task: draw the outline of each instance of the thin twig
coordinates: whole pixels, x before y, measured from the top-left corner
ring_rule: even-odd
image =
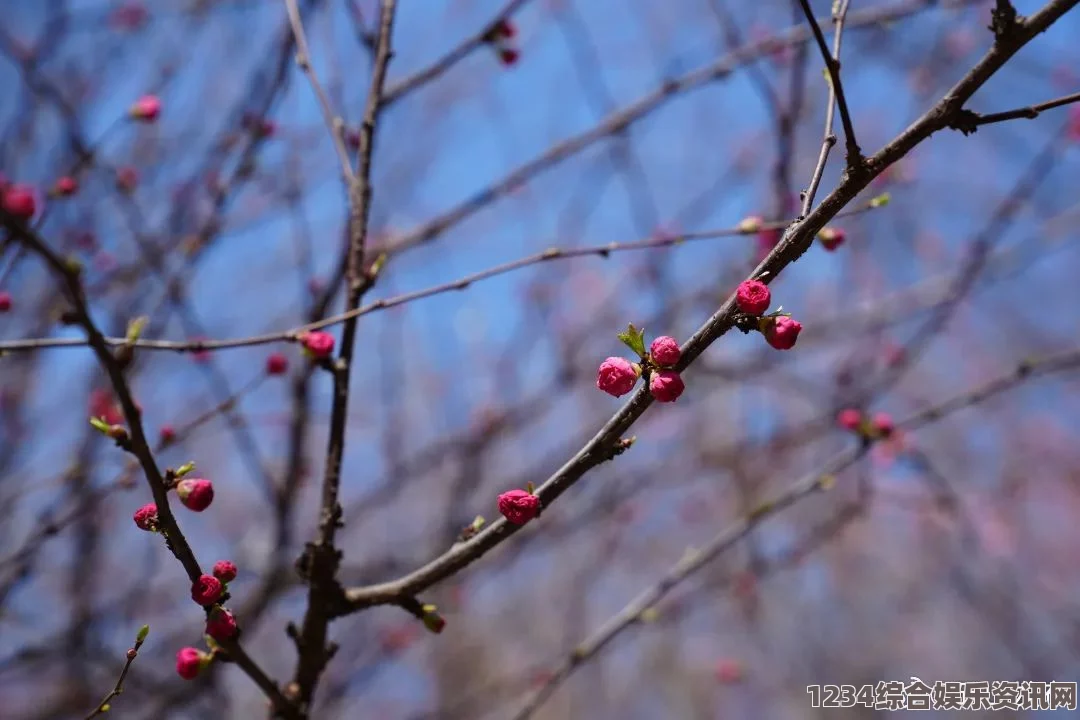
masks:
[[[133,343],[122,337],[107,337],[103,340],[110,346],[130,345],[146,350],[185,352],[214,351],[281,342],[294,342],[305,333],[334,326],[359,317],[444,293],[463,290],[475,283],[541,263],[590,256],[605,257],[614,253],[678,246],[688,243],[750,234],[747,230],[732,227],[705,231],[657,236],[631,241],[615,242],[583,247],[555,247],[479,271],[448,282],[372,302],[327,318],[298,326],[288,330],[236,339],[171,341],[141,338]],[[0,342],[0,353],[55,348],[70,348],[86,346],[87,341],[77,338],[39,338]],[[869,211],[878,207],[869,201],[858,207],[838,213],[836,217],[849,217]],[[792,223],[793,219],[760,224],[759,230],[782,230]]]
[[[110,703],[112,699],[122,694],[124,682],[131,666],[137,656],[139,650],[145,641],[146,636],[149,630],[149,626],[145,626],[140,631],[134,644],[127,652],[126,661],[115,685],[97,705],[97,707],[86,716],[85,720],[91,720],[110,711]]]
[[[836,96],[836,86],[830,81],[824,137],[818,160],[807,189],[802,195],[802,201],[800,217],[805,217],[809,212],[821,181],[830,151],[837,141],[833,128],[835,118]],[[834,27],[834,33],[832,57],[839,59],[843,29],[851,0],[844,0],[833,17]]]
[[[862,441],[858,446],[834,456],[822,469],[801,478],[773,499],[758,506],[745,517],[735,521],[699,549],[691,549],[657,582],[639,595],[576,647],[540,688],[535,691],[514,716],[512,720],[527,720],[577,668],[596,655],[616,637],[631,626],[643,620],[643,615],[678,585],[710,563],[748,534],[756,525],[790,507],[803,498],[831,487],[836,479],[836,475],[858,461],[872,445]],[[896,426],[913,430],[936,421],[963,408],[969,407],[1036,377],[1080,367],[1080,348],[1042,359],[1023,362],[1008,373],[975,389],[961,394],[943,403],[915,414]]]
[[[299,654],[294,680],[299,700],[303,707],[310,707],[320,675],[336,650],[336,645],[326,643],[327,630],[335,607],[341,604],[343,592],[336,577],[341,555],[335,547],[336,530],[343,524],[339,492],[348,412],[349,388],[358,316],[354,315],[345,321],[339,355],[333,366],[334,388],[319,516],[317,541],[308,544],[299,562],[309,583],[308,602],[301,629],[292,633]],[[349,240],[346,260],[348,288],[347,312],[356,311],[363,295],[374,283],[376,272],[364,272],[364,258],[372,198],[371,169],[375,137],[388,65],[392,56],[391,41],[397,0],[383,0],[373,68],[360,133],[356,173],[349,185]]]
[[[1044,111],[1073,103],[1080,102],[1080,92],[1078,92],[1042,103],[1012,110],[984,115],[968,110],[961,110],[953,123],[949,125],[950,129],[958,130],[967,135],[974,133],[979,126],[1017,119],[1035,119]]]
[[[510,0],[494,15],[494,20],[429,66],[418,72],[403,79],[386,90],[382,102],[383,108],[388,107],[422,86],[438,78],[472,53],[487,44],[491,27],[499,20],[507,18],[522,8],[529,0]]]
[[[852,170],[859,169],[865,160],[857,142],[840,77],[839,46],[839,37],[843,24],[837,23],[835,56],[830,52],[820,27],[807,0],[799,0],[823,58],[830,79],[830,100],[834,92],[845,134],[847,167]],[[847,0],[844,1],[844,11],[846,14]]]
[[[312,60],[297,0],[285,0],[290,23],[297,47],[296,62],[307,78],[314,92],[322,112],[324,120],[330,133],[341,167],[342,176],[350,186],[355,180],[344,138],[344,120],[334,112],[327,95],[323,89],[312,65]]]

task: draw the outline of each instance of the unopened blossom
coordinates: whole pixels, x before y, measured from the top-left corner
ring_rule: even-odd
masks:
[[[129,112],[132,118],[145,122],[154,122],[159,116],[161,109],[161,103],[158,97],[154,95],[145,95],[137,100],[130,108]]]
[[[266,370],[267,374],[272,376],[281,375],[287,372],[288,368],[288,361],[285,355],[279,352],[275,352],[268,356],[266,362]]]
[[[320,359],[329,357],[333,350],[335,342],[334,338],[331,334],[321,331],[311,331],[303,334],[301,341],[304,348],[314,358]]]
[[[862,420],[862,415],[859,410],[852,408],[848,408],[839,412],[837,418],[837,423],[840,427],[850,431],[856,431],[860,428]]]
[[[205,630],[206,634],[215,640],[220,642],[228,640],[236,636],[238,629],[237,623],[235,617],[232,612],[222,607],[215,607],[211,611],[206,623]]]
[[[738,286],[736,294],[736,304],[740,311],[752,316],[760,316],[768,309],[771,303],[771,294],[768,286],[758,280],[748,280],[743,282]]]
[[[791,349],[795,345],[802,328],[801,323],[787,316],[780,316],[768,323],[763,333],[769,345],[777,349],[784,350]]]
[[[230,582],[237,576],[238,570],[236,566],[233,562],[226,560],[222,560],[215,563],[213,567],[213,575],[224,583]]]
[[[621,357],[609,357],[602,362],[598,370],[596,386],[601,390],[615,397],[619,397],[628,393],[632,390],[640,374],[640,370],[636,364],[632,363]]]
[[[208,606],[216,603],[224,591],[224,587],[221,581],[212,576],[203,574],[192,584],[191,595],[192,599],[199,605]]]
[[[2,196],[3,209],[15,218],[24,222],[31,220],[37,211],[37,205],[34,190],[31,186],[23,184],[13,184],[5,189]]]
[[[838,228],[826,227],[818,233],[817,238],[824,248],[829,251],[833,251],[846,241],[846,232],[842,229]]]
[[[65,197],[70,196],[76,193],[79,187],[78,182],[73,176],[63,176],[57,179],[54,185],[53,190],[56,195]]]
[[[652,373],[649,384],[650,393],[659,402],[673,402],[679,398],[685,389],[683,381],[678,373],[670,370],[666,370]]]
[[[537,516],[541,508],[541,503],[539,498],[532,494],[523,490],[515,489],[499,495],[497,501],[499,511],[511,524],[522,525]]]
[[[681,351],[678,342],[673,338],[669,336],[661,336],[654,339],[650,347],[650,355],[655,363],[661,366],[671,366],[677,364],[681,357]]]
[[[197,512],[201,512],[211,505],[214,495],[213,483],[207,479],[192,478],[181,480],[176,487],[177,494],[186,508]]]
[[[137,510],[134,514],[133,518],[136,525],[141,529],[147,531],[156,531],[158,526],[158,511],[155,503],[148,503]]]
[[[885,438],[889,436],[895,431],[895,425],[893,420],[889,414],[885,413],[876,413],[873,417],[871,422],[872,426],[877,433]]]
[[[192,647],[186,647],[178,651],[176,658],[176,666],[177,672],[182,678],[190,680],[196,678],[202,669],[206,654]]]

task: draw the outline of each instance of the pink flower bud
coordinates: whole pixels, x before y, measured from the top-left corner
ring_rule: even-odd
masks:
[[[780,316],[767,324],[764,334],[767,342],[776,349],[785,350],[791,349],[795,345],[802,328],[801,323],[785,316]]]
[[[211,481],[204,479],[184,479],[179,482],[176,487],[177,494],[185,507],[196,512],[201,512],[211,505],[214,495],[214,489]]]
[[[314,358],[320,359],[329,357],[333,350],[335,342],[334,338],[331,334],[321,331],[312,331],[303,334],[301,341],[306,351]]]
[[[846,241],[846,232],[839,228],[834,228],[826,227],[819,232],[817,236],[823,247],[828,251],[833,251]]]
[[[116,182],[117,188],[122,192],[129,193],[135,190],[139,179],[138,171],[133,167],[129,166],[125,166],[117,169]]]
[[[767,310],[771,302],[771,294],[769,289],[763,282],[756,280],[743,281],[738,287],[736,294],[736,304],[740,311],[752,316],[760,316]]]
[[[541,503],[538,497],[521,489],[515,489],[499,495],[497,501],[499,511],[511,524],[522,525],[537,516],[541,508]]]
[[[519,61],[520,53],[517,49],[511,48],[504,48],[499,51],[499,58],[501,63],[505,66],[509,67],[514,65]]]
[[[79,187],[76,178],[69,176],[61,176],[56,182],[53,189],[56,195],[65,197],[70,196],[76,193]]]
[[[636,383],[640,373],[638,366],[620,357],[608,357],[599,367],[597,379],[597,388],[615,397],[619,397],[630,392]]]
[[[266,370],[267,374],[272,376],[281,375],[287,372],[288,368],[288,361],[285,355],[279,352],[275,352],[268,356],[266,362]]]
[[[160,114],[161,106],[160,100],[154,95],[147,95],[138,99],[131,107],[129,111],[132,118],[146,122],[152,122],[156,120]]]
[[[213,567],[213,575],[225,584],[235,579],[238,571],[236,565],[230,561],[226,560],[220,560]]]
[[[837,420],[838,425],[842,428],[853,432],[859,430],[862,420],[862,416],[859,410],[852,408],[847,408],[838,413]]]
[[[884,437],[891,436],[895,429],[895,425],[890,415],[886,413],[876,413],[872,420],[872,425],[877,433]]]
[[[1075,105],[1070,108],[1069,114],[1068,135],[1072,140],[1080,142],[1080,105]]]
[[[126,658],[129,660],[133,660],[137,658],[137,651],[133,648],[129,648],[126,653]]]
[[[5,313],[10,311],[13,305],[12,296],[6,291],[0,291],[0,313]]]
[[[205,654],[194,648],[190,647],[186,647],[178,651],[176,658],[176,666],[177,672],[182,678],[190,680],[196,678],[199,674],[202,668]]]
[[[674,402],[680,397],[685,388],[684,384],[679,374],[673,371],[668,371],[653,372],[650,379],[649,388],[652,395],[658,402]]]
[[[751,233],[759,231],[764,220],[759,216],[749,216],[741,221],[737,227],[738,230],[743,233]]]
[[[215,607],[211,611],[205,627],[205,633],[218,642],[229,640],[237,635],[238,627],[234,615],[227,609],[220,607]]]
[[[677,341],[673,338],[669,336],[661,336],[654,339],[650,347],[650,354],[654,362],[662,366],[672,366],[679,362],[681,355],[681,351]]]
[[[192,586],[191,593],[192,598],[198,605],[208,606],[214,604],[223,594],[224,588],[221,582],[216,578],[212,576],[203,574]]]
[[[725,659],[718,662],[715,671],[716,678],[720,683],[727,684],[732,684],[741,681],[743,677],[743,669],[741,664],[734,660]]]
[[[517,33],[515,25],[508,19],[505,18],[498,21],[493,29],[493,34],[504,39],[509,39],[515,37]]]
[[[134,522],[140,529],[153,532],[157,530],[158,524],[158,511],[155,503],[149,503],[138,509],[134,514]]]
[[[19,220],[26,222],[32,219],[37,210],[37,206],[33,188],[23,184],[15,184],[7,188],[2,196],[4,210]]]
[[[160,428],[159,434],[162,445],[166,445],[174,441],[176,437],[176,431],[172,425],[167,424]]]

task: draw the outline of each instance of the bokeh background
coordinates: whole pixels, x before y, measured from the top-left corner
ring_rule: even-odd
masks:
[[[1075,349],[1080,331],[1077,242],[1080,117],[1065,107],[964,135],[946,130],[891,167],[834,223],[848,238],[834,253],[817,244],[772,284],[774,298],[805,325],[795,350],[773,351],[755,334],[728,333],[683,374],[688,388],[676,404],[652,406],[635,428],[633,449],[594,470],[510,541],[426,594],[448,621],[438,636],[397,607],[376,608],[334,622],[330,637],[342,646],[321,680],[314,718],[507,718],[583,640],[685,554],[857,441],[835,424],[836,411],[852,406],[902,419],[1011,373],[1021,361]],[[821,148],[828,88],[798,4],[720,0],[527,0],[510,3],[519,57],[509,65],[486,43],[463,44],[506,12],[493,0],[399,2],[388,82],[392,99],[380,120],[374,157],[371,248],[393,250],[368,301],[436,286],[533,253],[733,228],[744,218],[792,219]],[[904,680],[1076,680],[1080,672],[1080,592],[1076,572],[1080,423],[1075,375],[1041,376],[877,444],[826,493],[811,495],[755,529],[571,674],[535,718],[760,718],[873,717],[873,710],[811,710],[806,685]],[[297,68],[284,3],[270,0],[0,0],[0,171],[43,192],[76,167],[79,193],[47,201],[38,228],[53,248],[82,262],[94,320],[115,336],[138,314],[150,317],[146,338],[227,339],[285,330],[342,310],[340,263],[348,213],[337,159],[310,86]],[[595,389],[596,365],[626,351],[614,336],[630,322],[684,341],[758,263],[762,238],[736,234],[697,242],[541,263],[361,318],[344,459],[344,584],[390,581],[439,555],[477,514],[494,520],[498,493],[547,479],[622,403]],[[109,398],[107,381],[85,346],[7,352],[0,365],[0,716],[30,719],[83,717],[113,685],[140,624],[152,629],[110,714],[126,718],[264,718],[266,701],[248,677],[229,665],[190,683],[175,676],[175,651],[201,641],[202,615],[189,599],[187,577],[159,540],[135,528],[130,514],[151,498],[143,476],[86,421]],[[128,375],[151,438],[170,425],[180,438],[157,454],[162,466],[193,460],[218,493],[207,512],[174,511],[202,564],[231,558],[241,569],[231,591],[249,652],[275,679],[291,678],[297,655],[283,628],[303,616],[307,594],[291,566],[315,530],[329,419],[331,377],[311,369],[296,347],[282,342],[209,353],[139,351]],[[990,2],[853,2],[844,36],[841,72],[860,144],[873,153],[925,112],[991,47]],[[350,131],[358,126],[367,93],[377,6],[370,0],[301,0],[315,70]],[[1010,61],[969,104],[977,112],[1003,111],[1080,91],[1080,15],[1074,10]],[[82,337],[58,321],[66,302],[39,260],[9,241],[0,248],[0,287],[14,302],[0,318],[0,340]],[[162,98],[160,121],[136,126],[124,114],[146,92]],[[819,199],[835,185],[843,166],[843,139],[828,162]],[[266,377],[266,356],[287,352],[289,376]],[[889,204],[864,212],[870,198],[888,192]],[[812,2],[828,33],[828,2]]]

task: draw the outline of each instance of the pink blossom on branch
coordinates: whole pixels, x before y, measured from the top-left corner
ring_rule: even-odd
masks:
[[[817,237],[822,246],[828,251],[833,251],[845,242],[846,238],[846,232],[842,229],[838,228],[826,227],[819,232]]]
[[[206,606],[216,603],[225,590],[220,580],[212,576],[203,574],[192,586],[191,593],[192,599],[198,604]]]
[[[640,374],[640,367],[620,357],[609,357],[603,361],[598,370],[597,381],[597,388],[615,397],[619,397],[628,393],[632,390]]]
[[[158,513],[156,503],[149,503],[139,508],[135,513],[133,518],[136,525],[143,530],[152,532],[157,530],[158,524]]]
[[[202,668],[206,655],[195,648],[190,647],[186,647],[178,651],[176,658],[176,666],[177,672],[182,678],[190,680],[196,678],[199,674]]]
[[[329,357],[333,350],[335,343],[335,339],[331,334],[321,331],[311,331],[303,334],[300,339],[305,350],[312,358],[321,359]]]
[[[500,494],[497,501],[499,511],[511,524],[522,525],[537,516],[541,508],[541,503],[538,497],[524,490],[516,489]]]
[[[33,187],[23,184],[14,184],[4,190],[2,198],[4,210],[17,219],[26,222],[32,219],[38,210]]]
[[[859,430],[862,420],[862,415],[859,410],[852,408],[847,408],[838,413],[837,420],[838,425],[842,428],[853,432]]]
[[[182,479],[176,486],[177,494],[185,507],[196,512],[201,512],[211,505],[214,495],[214,489],[211,481],[204,479],[193,479]]]
[[[801,323],[786,316],[771,318],[762,331],[768,344],[776,349],[785,350],[791,349],[795,345],[802,328]]]
[[[685,388],[683,381],[678,373],[670,370],[653,372],[650,378],[649,388],[652,395],[658,402],[674,402],[680,397]]]
[[[205,631],[210,637],[219,642],[228,640],[236,636],[238,629],[235,617],[231,611],[221,607],[215,607],[211,611],[208,619],[206,623]]]
[[[143,122],[152,123],[158,118],[161,110],[161,103],[158,97],[154,95],[147,95],[138,99],[131,107],[129,111],[132,118]]]
[[[661,336],[654,339],[650,347],[650,355],[656,364],[662,366],[671,366],[677,364],[681,357],[681,351],[678,343],[674,338],[667,336]]]
[[[268,356],[266,362],[266,370],[267,374],[272,376],[281,375],[287,372],[288,368],[288,361],[285,355],[279,352],[275,352]]]
[[[768,310],[771,300],[771,294],[768,286],[757,280],[750,280],[742,282],[738,287],[736,294],[736,304],[740,311],[752,316],[759,316]]]
[[[213,567],[213,575],[224,583],[230,582],[236,578],[238,570],[235,564],[227,560],[220,560]]]

